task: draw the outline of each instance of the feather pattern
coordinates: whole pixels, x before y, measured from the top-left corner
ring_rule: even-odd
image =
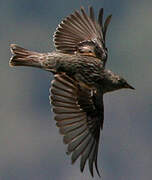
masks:
[[[107,53],[107,52],[105,44],[105,38],[107,30],[107,28],[109,24],[111,19],[111,15],[106,19],[104,25],[103,24],[103,8],[100,9],[98,17],[98,21],[95,20],[93,8],[91,6],[89,9],[89,14],[88,16],[83,7],[82,6],[80,12],[76,11],[72,14],[65,18],[58,26],[55,33],[54,34],[54,43],[56,48],[59,52],[71,54],[80,53],[82,48],[84,53],[89,51],[93,52],[88,55],[94,55],[104,61],[108,57],[104,55]],[[87,45],[87,48],[84,47]]]
[[[98,174],[100,175],[98,170],[97,163],[98,143],[99,145],[100,128],[102,128],[103,120],[103,104],[102,93],[99,97],[95,90],[90,89],[86,86],[83,87],[82,82],[81,84],[75,80],[71,78],[65,74],[55,74],[55,80],[52,81],[52,85],[50,91],[51,93],[50,98],[53,108],[53,112],[55,113],[55,117],[56,123],[59,128],[60,133],[63,134],[63,142],[68,145],[67,148],[67,154],[71,154],[71,159],[72,165],[80,156],[80,169],[82,173],[83,171],[87,160],[88,160],[90,172],[93,177],[93,166],[95,165]],[[101,100],[99,105],[94,101],[101,96]]]

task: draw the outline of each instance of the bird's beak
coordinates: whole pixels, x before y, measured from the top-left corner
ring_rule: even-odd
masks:
[[[127,88],[135,90],[135,88],[127,83],[126,82],[125,88]]]

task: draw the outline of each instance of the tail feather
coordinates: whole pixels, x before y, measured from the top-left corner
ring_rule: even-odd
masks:
[[[41,65],[40,60],[41,62],[42,56],[43,54],[31,51],[28,50],[18,46],[15,44],[11,44],[10,47],[10,49],[13,55],[10,60],[9,63],[10,66],[31,66],[40,67]]]

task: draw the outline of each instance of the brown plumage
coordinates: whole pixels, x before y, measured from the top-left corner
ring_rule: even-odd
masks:
[[[89,169],[91,174],[93,177],[93,169],[94,165],[99,176],[100,176],[97,165],[98,150],[100,134],[100,128],[102,131],[104,117],[103,94],[105,93],[123,88],[135,89],[128,84],[126,80],[110,71],[105,69],[105,65],[107,60],[107,50],[105,40],[107,29],[111,19],[111,15],[107,17],[103,24],[103,8],[99,12],[98,21],[95,20],[93,9],[91,6],[89,9],[89,16],[82,7],[80,12],[76,11],[61,22],[54,35],[54,42],[56,51],[49,53],[39,53],[30,51],[13,44],[11,46],[11,51],[13,55],[10,61],[10,66],[28,66],[37,67],[52,72],[54,75],[54,79],[51,84],[50,95],[50,101],[52,105],[57,127],[59,127],[61,135],[63,133],[63,141],[67,146],[67,154],[71,155],[72,164],[80,157],[80,169],[82,173],[88,159]]]

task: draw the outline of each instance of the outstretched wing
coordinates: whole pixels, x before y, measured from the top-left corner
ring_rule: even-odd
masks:
[[[71,154],[71,159],[73,164],[81,156],[80,165],[80,169],[82,173],[83,171],[87,160],[88,160],[90,172],[93,177],[93,166],[95,163],[95,167],[98,174],[100,176],[97,165],[97,161],[98,149],[100,133],[100,127],[102,130],[103,124],[103,97],[102,93],[98,93],[97,90],[90,89],[82,84],[80,84],[73,79],[68,76],[64,74],[55,75],[55,80],[52,81],[50,100],[53,107],[53,112],[55,113],[55,117],[56,123],[60,130],[60,133],[64,135],[63,142],[68,145],[67,150],[67,154]]]
[[[94,12],[92,7],[89,8],[90,13],[89,17],[83,8],[81,8],[81,12],[77,11],[65,18],[58,26],[54,35],[54,43],[57,50],[63,53],[67,53],[72,54],[77,52],[88,53],[88,55],[92,55],[97,57],[105,61],[107,57],[107,50],[105,44],[105,40],[108,24],[109,24],[111,19],[111,15],[107,17],[103,26],[103,8],[100,9],[97,22],[94,17]]]

